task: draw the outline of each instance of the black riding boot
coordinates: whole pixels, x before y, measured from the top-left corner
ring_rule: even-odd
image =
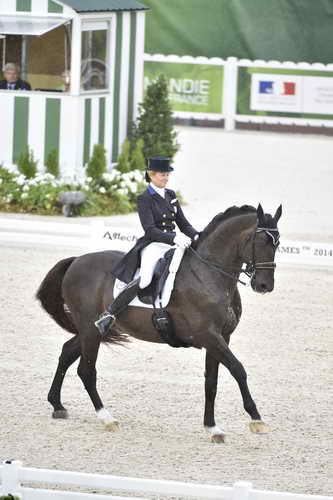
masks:
[[[102,313],[97,321],[95,321],[95,325],[103,337],[113,325],[115,321],[117,316],[126,309],[129,304],[137,295],[139,287],[139,283],[140,279],[132,280],[120,293],[112,303],[108,307],[106,312]]]

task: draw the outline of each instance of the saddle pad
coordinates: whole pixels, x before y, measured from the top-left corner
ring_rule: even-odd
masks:
[[[170,300],[171,294],[173,290],[176,274],[180,266],[182,258],[184,254],[184,250],[178,247],[177,247],[170,264],[169,270],[169,274],[166,281],[162,294],[162,299],[161,303],[162,307],[167,307]],[[114,286],[113,295],[115,299],[126,286],[126,283],[121,282],[120,280],[116,279]],[[138,307],[153,308],[153,304],[146,304],[140,301],[138,297],[137,297],[128,305]],[[158,298],[155,303],[155,307],[161,307]],[[138,277],[140,273],[140,269],[138,269],[135,275],[134,280]]]

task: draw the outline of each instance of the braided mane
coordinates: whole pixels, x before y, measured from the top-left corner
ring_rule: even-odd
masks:
[[[226,210],[218,214],[213,218],[202,232],[200,236],[200,241],[202,241],[215,230],[217,226],[233,217],[257,212],[257,209],[252,206],[244,205],[240,207],[234,206],[230,207]]]

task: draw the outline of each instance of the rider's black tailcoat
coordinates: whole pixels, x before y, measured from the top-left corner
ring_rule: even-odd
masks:
[[[181,232],[188,236],[192,239],[198,233],[187,220],[177,199],[175,192],[169,189],[165,189],[165,198],[162,197],[149,186],[145,192],[138,197],[138,212],[142,226],[145,232],[144,236],[137,240],[135,245],[121,260],[112,270],[112,274],[123,282],[128,283],[132,280],[136,271],[140,266],[140,255],[143,248],[154,242],[160,242],[173,245],[175,234],[175,225],[177,225]]]

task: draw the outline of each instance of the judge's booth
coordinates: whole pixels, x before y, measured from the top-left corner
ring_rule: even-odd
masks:
[[[53,149],[58,151],[61,176],[71,178],[81,175],[90,157],[95,144],[104,144],[109,165],[116,161],[121,145],[127,134],[130,124],[136,116],[138,103],[142,100],[143,84],[144,31],[146,6],[135,0],[0,0],[0,41],[1,79],[0,98],[0,163],[13,169],[21,152],[31,149],[38,162],[38,169],[43,170],[48,155]],[[19,68],[19,78],[30,84],[31,90],[7,90],[6,85],[6,68],[11,67],[11,62]]]

